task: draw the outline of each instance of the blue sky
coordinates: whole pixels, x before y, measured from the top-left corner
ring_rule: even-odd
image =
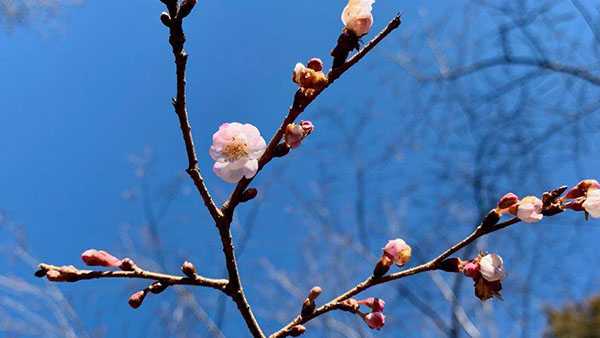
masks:
[[[35,255],[45,261],[62,264],[78,262],[79,252],[92,247],[119,250],[122,224],[141,222],[141,209],[123,201],[121,194],[136,182],[128,157],[150,147],[154,158],[150,179],[157,185],[181,173],[186,165],[184,148],[170,98],[174,93],[174,67],[166,30],[157,19],[164,6],[159,1],[89,1],[64,11],[56,28],[47,29],[41,24],[0,35],[2,79],[0,86],[0,188],[0,206],[11,218],[27,227],[29,245]],[[289,78],[294,64],[315,56],[326,59],[341,28],[340,15],[343,1],[201,1],[185,24],[189,57],[188,74],[188,105],[201,167],[218,201],[223,201],[232,186],[221,181],[209,170],[212,164],[208,152],[212,134],[222,122],[237,121],[254,123],[267,139],[279,124],[296,88]],[[398,39],[422,25],[416,2],[378,1],[375,7],[375,26],[378,30],[398,11],[407,18],[396,33],[322,96],[306,117],[318,120],[319,108],[342,107],[350,112],[362,109],[377,98],[374,110],[386,121],[398,115],[394,96],[384,87],[390,76],[399,80],[409,76],[384,63],[396,51]],[[177,269],[176,260],[182,256],[194,255],[194,261],[216,275],[220,270],[220,245],[208,217],[194,192],[178,198],[173,214],[186,216],[169,218],[163,229],[169,236],[168,245],[180,247],[170,251],[172,271]],[[265,204],[266,214],[258,226],[257,239],[250,241],[247,255],[249,262],[265,256],[282,265],[298,263],[304,229],[291,222],[280,201],[270,201],[267,194]],[[138,315],[127,308],[122,289],[113,281],[109,287],[91,284],[63,287],[76,296],[102,287],[104,299],[117,313],[132,317]],[[319,174],[308,153],[292,154],[287,160],[294,173]],[[262,282],[261,277],[252,273],[258,264],[250,263],[241,270],[248,276],[247,284]],[[433,16],[441,14],[440,2],[429,1],[422,4]],[[275,169],[269,168],[256,180],[259,186],[270,182]],[[326,142],[328,130],[318,130],[310,139],[315,144]],[[271,198],[291,196],[282,187],[275,185]],[[568,169],[555,175],[571,183],[577,179]],[[94,326],[94,311],[82,311],[87,324]],[[123,322],[107,321],[109,337]],[[597,162],[583,171],[590,176],[598,169]],[[385,135],[383,124],[374,126],[376,132]],[[251,298],[261,294],[250,287]],[[242,218],[251,208],[243,206]]]

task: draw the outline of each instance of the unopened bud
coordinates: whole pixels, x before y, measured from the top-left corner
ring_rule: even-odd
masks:
[[[312,58],[308,61],[307,66],[307,67],[314,70],[318,72],[322,71],[324,66],[322,61],[318,58]]]
[[[148,288],[148,290],[154,294],[158,294],[164,291],[168,286],[168,284],[159,281],[152,283]]]
[[[170,27],[172,22],[169,14],[165,12],[162,12],[160,16],[160,19],[164,26],[165,25],[166,27]]]
[[[38,265],[38,270],[35,271],[34,276],[38,277],[39,278],[45,277],[48,270],[40,265],[39,267]]]
[[[190,14],[197,2],[197,0],[183,0],[180,7],[178,17],[180,18],[184,18]]]
[[[289,336],[296,337],[297,337],[303,334],[306,330],[306,328],[302,325],[296,325],[292,327],[289,332]]]
[[[181,269],[183,273],[187,276],[191,278],[196,278],[196,269],[192,262],[188,262],[190,261],[185,261],[182,265]]]
[[[119,268],[124,271],[134,271],[137,267],[137,266],[133,260],[129,258],[124,258],[120,263]]]
[[[105,251],[101,250],[92,249],[88,249],[81,254],[81,258],[86,265],[91,266],[118,267],[122,260],[120,260],[109,253]]]
[[[309,299],[313,301],[322,293],[322,291],[321,287],[317,286],[314,286],[310,291],[307,297]]]
[[[131,295],[128,300],[129,305],[133,308],[136,309],[140,307],[146,295],[146,291],[142,290]]]
[[[241,203],[249,201],[253,199],[257,196],[258,192],[257,189],[253,188],[247,188],[242,194],[240,200]]]
[[[518,203],[519,199],[517,195],[511,192],[510,192],[501,197],[498,203],[498,208],[501,209],[505,209],[510,207]]]

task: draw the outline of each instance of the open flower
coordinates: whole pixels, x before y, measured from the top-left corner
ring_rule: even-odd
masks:
[[[526,223],[534,223],[539,222],[543,218],[542,211],[543,204],[541,200],[534,196],[527,196],[518,203],[516,215],[521,220]]]
[[[396,239],[388,241],[388,242],[383,249],[384,253],[384,257],[388,258],[392,262],[398,266],[402,266],[410,260],[411,256],[412,249],[404,240],[400,239]]]
[[[585,210],[591,217],[596,218],[600,218],[600,189],[594,188],[590,188],[587,193],[586,198],[582,205]]]
[[[252,178],[256,173],[258,169],[258,160],[262,155],[266,148],[266,144],[258,129],[254,126],[250,124],[243,124],[236,122],[222,124],[213,136],[213,143],[209,150],[210,156],[215,160],[213,172],[227,182],[234,183],[240,181],[243,177]]]
[[[356,34],[356,36],[361,37],[369,32],[373,24],[372,5],[375,1],[373,0],[349,0],[347,5],[344,9],[342,13],[341,19],[347,29]]]
[[[492,282],[496,281],[500,281],[505,278],[505,272],[502,259],[499,255],[495,254],[488,254],[479,259],[479,271],[482,277],[488,281]]]

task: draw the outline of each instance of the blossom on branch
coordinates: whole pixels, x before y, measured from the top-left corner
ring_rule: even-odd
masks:
[[[287,125],[285,131],[284,140],[287,145],[291,148],[295,148],[299,147],[301,143],[304,138],[311,134],[314,129],[314,126],[311,121],[301,121],[300,124],[292,123]]]
[[[347,30],[351,31],[359,37],[367,34],[370,30],[373,24],[372,6],[375,0],[349,0],[342,13],[341,19]]]
[[[543,205],[542,201],[538,198],[534,196],[527,196],[520,201],[517,205],[516,216],[522,221],[526,223],[535,223],[541,221],[543,217],[542,212]]]
[[[403,266],[405,264],[410,260],[411,256],[412,249],[404,240],[400,239],[396,239],[394,240],[390,240],[383,249],[384,253],[384,256],[391,260],[395,264],[399,266]]]
[[[311,91],[318,90],[322,89],[328,82],[327,76],[323,72],[323,63],[320,59],[316,58],[311,58],[305,67],[302,63],[297,63],[293,70],[292,77],[293,82],[299,85],[302,89]]]
[[[256,127],[250,124],[243,124],[236,122],[225,123],[220,126],[217,132],[213,134],[213,143],[209,151],[210,155],[215,161],[213,168],[214,173],[227,182],[232,183],[238,183],[243,177],[252,178],[258,170],[258,160],[262,155],[266,148],[266,143],[259,131]]]
[[[501,280],[505,278],[505,273],[503,263],[503,259],[499,255],[495,254],[488,254],[479,259],[479,266],[482,277],[491,282]]]
[[[464,275],[473,279],[474,280],[475,294],[480,300],[486,300],[495,297],[501,298],[500,292],[502,288],[501,282],[506,276],[503,263],[503,259],[497,254],[481,254],[471,261],[462,262],[459,269]]]

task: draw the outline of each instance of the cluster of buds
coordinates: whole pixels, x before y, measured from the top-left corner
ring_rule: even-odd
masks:
[[[293,149],[299,147],[304,138],[311,134],[314,129],[314,124],[310,121],[301,121],[299,124],[293,123],[287,125],[285,132],[284,139],[287,146]]]
[[[544,205],[541,199],[534,196],[527,196],[521,199],[514,193],[506,193],[499,201],[496,210],[500,215],[505,214],[511,214],[517,217],[522,221],[526,223],[535,223],[541,221],[543,217],[543,211]]]
[[[564,205],[565,208],[577,211],[582,211],[594,218],[600,218],[600,184],[597,180],[587,179],[580,182],[568,191],[565,197],[568,201]]]
[[[388,241],[388,242],[383,249],[382,255],[375,268],[373,273],[374,277],[380,277],[384,275],[389,271],[390,267],[394,264],[400,267],[406,264],[410,260],[412,251],[411,247],[402,239],[396,239]]]
[[[311,94],[324,88],[328,84],[328,79],[323,70],[323,62],[317,58],[311,58],[305,67],[302,63],[297,63],[292,74],[292,81],[298,84],[305,94]]]
[[[466,276],[474,279],[475,295],[482,300],[486,300],[495,297],[501,298],[500,292],[502,288],[501,282],[506,276],[502,258],[496,254],[479,254],[477,257],[469,261],[462,261],[458,259],[452,259],[453,262],[457,262],[457,272],[461,272]]]
[[[385,302],[381,299],[372,297],[370,297],[363,300],[356,301],[359,305],[363,305],[371,309],[370,313],[365,314],[361,314],[361,316],[369,328],[379,330],[384,326],[385,322],[385,316],[383,312],[385,306]]]

